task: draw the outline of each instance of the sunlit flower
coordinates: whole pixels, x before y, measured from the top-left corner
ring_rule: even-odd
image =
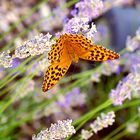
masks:
[[[132,38],[129,36],[128,35],[126,42],[126,47],[127,51],[133,52],[134,51],[138,48],[140,47],[140,38],[139,40],[136,38]]]
[[[12,67],[12,64],[13,60],[11,56],[10,55],[10,51],[8,50],[9,51],[5,51],[1,53],[0,54],[0,65],[1,65],[6,68],[11,67]]]
[[[98,31],[96,30],[96,26],[92,21],[91,28],[89,25],[89,19],[85,17],[86,18],[75,17],[71,19],[66,23],[65,22],[63,33],[67,33],[76,34],[84,34],[88,39],[93,40],[94,40],[94,34]],[[62,33],[58,33],[57,36],[61,34],[62,34]]]
[[[140,64],[140,58],[139,60],[140,56],[140,50],[135,51],[137,52],[129,53],[125,53],[122,57],[125,61],[123,70],[124,69],[126,71],[130,71],[132,67],[138,64]]]
[[[96,82],[100,82],[100,78],[101,74],[98,72],[95,73],[95,71],[91,77],[91,81]]]
[[[139,27],[136,32],[136,36],[138,40],[139,39],[140,41],[140,27]]]
[[[85,35],[87,38],[94,41],[95,40],[94,36],[97,31],[96,26],[96,25],[92,23],[91,25],[91,29],[90,27],[89,29]]]
[[[113,73],[118,73],[120,69],[119,68],[120,64],[119,66],[120,63],[119,60],[113,60],[111,61],[109,60],[103,63],[103,69],[101,71],[102,74],[110,76],[108,75],[111,75]]]
[[[77,34],[82,32],[83,33],[88,31],[89,29],[89,24],[88,26],[89,19],[85,17],[86,18],[83,18],[75,17],[71,19],[68,21],[69,22],[65,24],[64,27],[64,32],[66,33]]]
[[[41,131],[38,135],[37,133],[37,136],[33,135],[32,140],[60,140],[66,138],[71,135],[75,133],[76,132],[73,126],[71,125],[72,121],[73,120],[62,120],[64,121],[59,121],[55,124],[51,124],[51,127],[46,129],[46,130]]]
[[[31,56],[43,54],[45,52],[51,51],[49,50],[52,48],[49,48],[53,45],[52,44],[56,43],[52,40],[50,40],[50,39],[52,35],[49,34],[49,33],[45,35],[41,34],[38,36],[34,36],[36,37],[23,43],[24,44],[16,48],[15,53],[15,57],[21,58],[25,58],[31,55]]]
[[[124,77],[122,81],[120,81],[116,88],[116,89],[111,90],[110,97],[114,105],[123,105],[121,104],[125,101],[124,100],[128,99],[130,100],[133,93],[138,91],[139,89],[140,91],[140,65],[136,65],[132,70],[130,74],[128,74],[125,78]]]
[[[51,12],[51,9],[49,5],[45,4],[41,5],[41,6],[39,10],[40,16],[42,16],[44,18],[48,17]]]
[[[132,52],[139,48],[140,50],[140,27],[139,27],[136,32],[136,34],[132,39],[129,35],[127,38],[126,43],[126,50]]]
[[[39,55],[45,53],[45,52],[49,52],[51,49],[52,44],[56,43],[55,42],[54,40],[50,40],[50,38],[53,36],[48,33],[48,34],[45,35],[41,34],[38,36],[34,36],[36,37],[23,43],[24,44],[20,46],[15,49],[15,55],[14,53],[11,57],[10,55],[10,51],[8,50],[9,51],[5,51],[1,53],[0,54],[0,65],[4,66],[5,68],[12,67],[12,65],[13,63],[15,68],[17,64],[17,61],[16,62],[15,64],[15,60],[17,60],[19,60],[15,58],[19,58],[21,59],[25,58],[29,56]],[[43,61],[44,63],[45,58],[43,60],[39,62],[40,66]],[[46,54],[47,56],[47,53]]]
[[[138,126],[138,122],[131,122],[133,123],[129,123],[126,128],[127,132],[132,133],[136,133],[138,129],[139,125]]]
[[[102,128],[107,128],[108,126],[113,124],[115,121],[114,117],[115,119],[115,115],[113,111],[111,112],[106,113],[108,114],[101,113],[101,117],[97,117],[97,118],[90,126],[93,131],[93,132],[97,133],[98,131],[104,129]]]
[[[103,8],[103,2],[100,0],[83,0],[85,1],[81,1],[76,4],[75,7],[78,8],[78,13],[76,14],[80,17],[87,17],[91,19],[92,18],[93,18],[97,17],[100,13],[100,12]]]
[[[94,133],[90,132],[87,130],[82,129],[81,134],[81,138],[85,140],[88,140],[93,134]]]

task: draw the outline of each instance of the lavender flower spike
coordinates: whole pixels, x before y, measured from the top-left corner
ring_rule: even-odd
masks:
[[[9,49],[8,51],[3,51],[5,52],[0,53],[0,65],[1,65],[6,68],[11,67],[12,67],[13,58],[9,55],[10,53]]]
[[[75,133],[76,132],[73,126],[71,125],[72,121],[73,120],[65,120],[61,121],[57,121],[59,122],[56,124],[51,124],[51,126],[48,130],[48,127],[47,129],[40,132],[37,136],[33,135],[32,140],[57,140],[66,138],[71,135]]]
[[[50,40],[50,39],[52,35],[50,35],[49,33],[45,35],[41,34],[38,36],[34,36],[36,37],[23,43],[24,44],[16,48],[15,53],[15,57],[22,58],[20,59],[25,58],[31,55],[31,56],[43,54],[45,52],[46,52],[50,51],[52,44],[56,43],[52,40]]]
[[[94,18],[98,17],[103,9],[103,4],[102,0],[84,0],[82,1],[81,1],[76,4],[76,8],[78,8],[78,14],[76,14],[80,17],[87,17],[91,19]]]
[[[107,126],[112,125],[115,120],[115,118],[114,120],[115,115],[113,111],[109,112],[107,114],[101,113],[101,117],[97,117],[97,118],[90,126],[94,133],[97,133],[98,131],[103,129],[104,128],[109,127]]]
[[[90,132],[87,130],[82,129],[81,136],[82,139],[86,140],[90,138],[93,134],[94,133]]]
[[[69,23],[66,23],[64,27],[64,31],[62,32],[66,33],[77,34],[83,32],[81,33],[88,32],[89,31],[89,27],[88,22],[89,24],[89,20],[90,19],[86,18],[75,17],[71,19],[67,22]]]
[[[123,101],[127,99],[129,99],[130,100],[133,93],[138,92],[136,91],[140,90],[140,64],[138,64],[134,66],[132,70],[131,68],[131,73],[126,76],[122,81],[120,81],[116,88],[117,89],[111,90],[110,96],[110,100],[111,99],[114,105],[122,105]]]

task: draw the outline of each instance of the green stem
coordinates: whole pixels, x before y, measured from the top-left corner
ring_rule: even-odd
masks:
[[[125,130],[121,132],[114,137],[109,140],[118,140],[124,136],[128,134],[129,133]]]

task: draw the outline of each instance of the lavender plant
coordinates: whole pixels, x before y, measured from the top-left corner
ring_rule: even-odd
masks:
[[[53,0],[49,1],[45,0],[38,2],[30,0],[27,2],[13,0],[13,3],[2,0],[0,6],[0,15],[1,19],[0,28],[1,33],[0,38],[1,51],[0,56],[0,92],[0,133],[1,131],[0,139],[31,139],[35,140],[76,139],[96,139],[96,137],[103,140],[118,139],[124,139],[127,137],[130,139],[139,138],[140,125],[140,93],[140,63],[139,59],[140,53],[140,27],[136,32],[135,37],[129,37],[126,41],[126,45],[120,53],[121,58],[117,60],[104,62],[100,64],[94,64],[94,66],[90,63],[81,61],[78,66],[72,65],[66,77],[61,80],[59,84],[45,94],[41,90],[42,82],[43,78],[43,74],[50,64],[47,55],[55,41],[60,35],[65,33],[78,34],[83,34],[88,38],[94,42],[96,39],[98,31],[96,27],[96,19],[104,15],[105,12],[114,7],[119,6],[129,5],[133,4],[133,0],[118,0],[114,1],[108,0],[84,0],[80,1],[76,0],[66,1]],[[97,40],[102,40],[99,35]],[[93,66],[90,70],[89,67]]]

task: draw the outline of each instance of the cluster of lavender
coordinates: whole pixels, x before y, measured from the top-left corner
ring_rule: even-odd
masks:
[[[73,120],[62,120],[64,121],[59,121],[55,124],[51,124],[51,127],[48,129],[41,131],[37,136],[33,135],[32,140],[58,140],[66,138],[71,135],[75,133],[76,132],[73,126],[71,125],[72,121]]]
[[[81,138],[85,140],[89,139],[93,134],[93,132],[96,133],[104,128],[106,128],[111,125],[115,122],[115,118],[114,120],[115,116],[115,114],[112,110],[112,112],[108,112],[107,114],[101,113],[101,117],[97,117],[97,118],[94,122],[90,124],[90,127],[92,131],[87,130],[83,129],[82,130],[81,134]]]
[[[132,38],[130,37],[129,36],[126,42],[126,53],[123,54],[121,59],[125,62],[123,63],[124,67],[124,72],[125,70],[129,71],[129,74],[125,77],[124,77],[122,81],[119,82],[116,88],[117,89],[112,90],[110,94],[110,97],[114,105],[122,105],[123,101],[127,99],[131,99],[133,95],[138,94],[139,89],[140,91],[139,85],[140,87],[140,59],[139,61],[140,53],[140,27],[136,32],[136,36]]]
[[[75,8],[72,12],[71,11],[72,15],[80,17],[86,17],[90,19],[94,19],[98,17],[113,7],[120,6],[125,5],[123,4],[128,4],[133,2],[133,0],[125,0],[127,1],[119,0],[114,1],[112,0],[103,0],[105,1],[97,0],[85,0],[81,1],[76,4],[75,3]]]
[[[140,88],[140,64],[136,64],[138,65],[135,65],[131,71],[127,76],[123,78],[123,80],[119,82],[116,88],[116,89],[111,90],[110,97],[114,105],[123,105],[121,104],[125,101],[124,100],[128,99],[130,100],[133,94],[135,94],[139,92]]]
[[[2,52],[0,55],[0,65],[2,65],[6,68],[8,67],[12,67],[13,60],[16,58],[21,58],[19,59],[27,58],[29,56],[33,56],[42,54],[47,52],[50,51],[52,44],[56,43],[55,42],[54,40],[50,40],[51,36],[49,33],[45,35],[40,34],[39,36],[34,36],[36,37],[32,39],[23,43],[23,44],[15,49],[15,55],[14,53],[11,57],[10,55],[10,51],[9,50],[5,52]]]
[[[79,34],[83,34],[90,39],[94,41],[95,34],[97,31],[95,24],[93,22],[89,27],[89,23],[92,19],[96,18],[114,6],[119,6],[130,2],[133,0],[128,0],[124,2],[124,0],[117,0],[115,1],[111,0],[107,1],[95,0],[84,0],[79,2],[75,5],[75,9],[71,13],[74,17],[70,19],[65,19],[68,13],[68,9],[64,9],[62,10],[61,6],[67,3],[64,0],[59,2],[56,0],[58,3],[58,7],[53,10],[53,15],[49,17],[51,13],[51,9],[49,6],[45,5],[42,6],[39,11],[43,20],[38,28],[44,31],[51,31],[59,26],[63,26],[63,31],[56,33],[57,37],[64,33]],[[140,89],[140,60],[138,59],[140,56],[140,28],[136,31],[136,36],[132,38],[130,37],[127,39],[125,51],[119,60],[109,61],[103,63],[101,67],[100,71],[93,73],[91,77],[91,81],[96,82],[100,82],[100,75],[105,75],[109,76],[113,73],[120,73],[121,71],[129,71],[130,73],[117,85],[116,89],[111,90],[109,97],[114,105],[121,105],[127,99],[131,99],[133,94],[138,92]],[[26,41],[22,44],[16,48],[13,55],[9,50],[4,52],[0,53],[0,65],[4,66],[5,68],[12,67],[14,62],[15,58],[23,59],[32,56],[40,55],[45,54],[47,57],[47,53],[50,51],[52,44],[56,42],[52,38],[51,40],[52,35],[48,34],[44,35],[42,34]],[[80,106],[86,103],[86,95],[81,93],[79,88],[75,88],[69,93],[64,96],[59,96],[58,102],[54,102],[45,108],[40,114],[47,116],[53,113],[58,113],[62,112],[61,108],[66,111],[70,114],[75,114],[72,109],[73,107]],[[37,136],[33,136],[33,140],[49,139],[53,140],[58,139],[63,139],[75,133],[75,130],[73,126],[71,126],[72,120],[67,120],[65,121],[58,121],[58,124],[53,124],[50,128],[40,132]],[[113,124],[115,115],[113,111],[106,114],[102,113],[90,126],[92,132],[86,130],[82,130],[81,138],[86,139],[90,138],[93,134],[93,132],[96,133],[100,130],[109,126]],[[48,58],[44,57],[41,61],[34,63],[33,68],[42,71],[49,65]],[[26,93],[34,90],[35,84],[32,79],[27,86],[30,87],[34,87],[26,91]],[[0,25],[4,31],[8,31],[8,23],[5,24],[5,20],[3,24],[1,21]],[[32,72],[32,70],[27,70],[28,74]],[[120,65],[124,66],[123,70],[122,70]],[[79,114],[74,118],[77,118],[81,115]],[[40,100],[38,97],[35,99]],[[22,97],[25,95],[23,93]],[[48,19],[46,20],[46,16]]]

